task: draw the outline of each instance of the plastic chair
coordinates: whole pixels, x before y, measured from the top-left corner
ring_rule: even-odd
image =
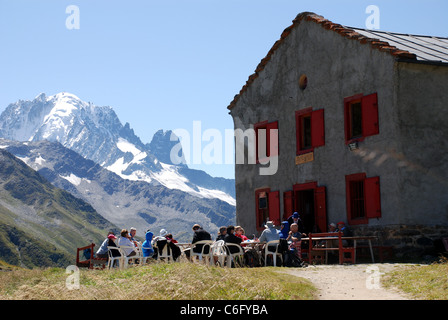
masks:
[[[139,254],[137,248],[134,246],[119,246],[119,247],[122,251],[123,258],[124,262],[124,268],[127,268],[130,260],[141,259],[139,256]],[[136,255],[131,256],[127,256],[126,254],[126,250],[124,249],[133,249],[136,253]]]
[[[190,253],[192,259],[194,260],[194,257],[198,257],[199,260],[208,259],[212,260],[212,253],[211,246],[213,245],[214,241],[210,240],[203,240],[196,242],[192,245]],[[201,251],[202,252],[195,252],[194,249],[199,246],[200,245],[202,246]],[[207,254],[206,250],[207,251],[209,252]]]
[[[118,263],[118,267],[121,269],[124,269],[124,258],[123,260],[124,254],[120,248],[112,246],[108,246],[108,258],[109,256],[108,262],[108,266],[107,264],[108,269],[110,269],[114,267],[115,261],[119,262]],[[113,252],[115,251],[120,255],[115,256],[114,257]]]
[[[238,264],[236,263],[235,262],[235,257],[241,257],[241,260],[244,255],[244,251],[242,247],[240,245],[233,243],[225,243],[225,246],[228,250],[227,251],[227,259],[226,266],[231,269],[232,263],[233,260],[235,266]],[[233,247],[238,249],[238,251],[237,252],[231,253],[230,247],[231,248]],[[240,265],[242,265],[242,263],[237,263]]]
[[[282,257],[281,252],[280,254],[278,250],[279,248],[279,240],[272,240],[267,243],[265,247],[265,266],[267,266],[267,257],[268,255],[272,255],[273,257],[273,264],[275,268],[276,264],[277,256],[278,256]],[[274,246],[275,244],[275,250],[273,251],[268,247],[270,247]]]
[[[216,259],[216,265],[223,267],[227,258],[227,252],[225,248],[225,244],[224,240],[218,240],[213,243],[211,247],[211,254],[210,265],[214,265],[215,263],[215,257]]]
[[[160,259],[166,259],[165,261],[169,262],[174,260],[172,253],[167,240],[160,240],[156,242],[156,245],[155,250],[157,250],[157,254],[158,252],[156,259],[158,262],[163,261]]]
[[[144,257],[143,252],[143,248],[141,243],[137,242],[137,248],[136,246],[137,256],[133,256],[137,259],[138,259],[140,264],[142,265],[146,264],[147,260],[150,257]]]

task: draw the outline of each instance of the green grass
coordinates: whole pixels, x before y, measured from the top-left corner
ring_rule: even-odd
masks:
[[[387,274],[382,282],[385,287],[395,287],[412,296],[416,299],[423,300],[448,300],[448,261],[446,258],[442,258],[440,262],[429,265],[421,265],[409,266]]]
[[[69,275],[65,273],[65,269],[58,268],[29,270],[25,269],[17,269],[7,272],[0,272],[0,299],[66,300],[71,299],[82,300],[189,300],[314,300],[316,290],[307,280],[297,277],[278,272],[279,268],[225,268],[204,266],[196,263],[183,262],[170,264],[160,263],[154,263],[144,266],[131,267],[125,270],[80,270],[80,289],[68,290],[66,286],[66,280]]]

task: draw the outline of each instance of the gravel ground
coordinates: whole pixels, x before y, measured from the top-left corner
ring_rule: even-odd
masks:
[[[287,268],[284,272],[310,280],[319,291],[318,296],[318,300],[413,300],[409,296],[397,290],[387,289],[383,288],[381,284],[381,276],[404,264],[387,263],[377,264],[334,265],[323,265],[309,266],[305,268]]]

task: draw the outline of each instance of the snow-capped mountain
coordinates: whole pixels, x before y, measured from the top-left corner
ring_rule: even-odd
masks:
[[[57,142],[113,172],[125,179],[135,181],[142,181],[155,185],[162,185],[170,189],[177,189],[188,193],[196,197],[212,199],[216,198],[235,206],[235,188],[233,179],[214,178],[202,171],[189,169],[186,165],[175,165],[171,163],[169,156],[171,149],[179,140],[171,141],[171,131],[160,130],[155,134],[151,143],[145,144],[136,136],[128,123],[123,126],[116,114],[111,107],[97,106],[89,102],[83,101],[73,94],[63,92],[48,97],[43,93],[31,101],[20,100],[9,105],[0,116],[0,137],[7,139],[19,141],[40,141],[45,140]]]

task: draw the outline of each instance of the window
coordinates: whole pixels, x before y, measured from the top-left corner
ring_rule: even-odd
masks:
[[[366,178],[366,173],[360,173],[346,176],[346,194],[347,216],[350,224],[368,224],[368,219],[381,217],[381,209],[380,192],[379,177]]]
[[[347,144],[357,141],[362,141],[365,137],[379,134],[378,107],[378,103],[377,94],[375,93],[370,95],[364,96],[361,94],[350,97],[344,99],[345,119],[345,140]]]
[[[271,191],[269,187],[264,189],[259,189],[255,191],[256,211],[256,226],[257,230],[263,230],[265,224],[267,220],[273,221],[275,225],[280,225],[280,201],[279,197],[280,195],[279,191]]]
[[[364,180],[356,180],[352,181],[349,181],[349,187],[348,185],[350,195],[349,199],[350,203],[351,213],[351,219],[357,219],[365,217],[365,213],[364,190]]]
[[[278,123],[277,121],[269,123],[266,121],[255,124],[254,127],[256,138],[256,155],[257,163],[259,163],[262,158],[273,156],[277,156],[279,152],[278,147]],[[265,149],[259,151],[259,146],[263,147],[263,144]],[[266,135],[262,135],[261,132],[263,129]],[[265,137],[265,142],[264,144],[261,137]],[[273,153],[271,155],[271,149]],[[259,157],[261,153],[261,158]]]
[[[312,152],[314,148],[319,147],[325,145],[324,109],[313,111],[312,108],[303,109],[303,110],[296,111],[295,118],[296,116],[296,154],[298,155],[310,152]]]
[[[361,101],[358,101],[350,103],[349,118],[350,118],[349,123],[349,130],[350,130],[349,134],[349,138],[352,139],[362,137],[362,110],[361,105],[362,107]]]

